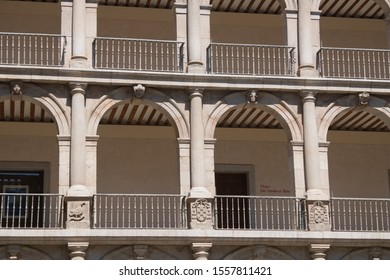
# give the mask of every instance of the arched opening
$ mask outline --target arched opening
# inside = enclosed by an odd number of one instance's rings
[[[292,230],[300,227],[298,220],[299,202],[295,197],[294,182],[291,182],[290,157],[287,143],[292,137],[291,127],[287,125],[295,121],[287,122],[287,109],[277,111],[275,104],[281,101],[269,94],[259,94],[259,104],[247,103],[245,94],[233,94],[225,99],[229,105],[213,118],[216,125],[214,136],[216,140],[215,149],[215,176],[216,198],[216,228],[259,229],[265,230],[278,229]],[[286,113],[282,118],[281,112]]]
[[[330,143],[329,150],[329,176],[332,201],[333,230],[376,230],[381,231],[390,229],[388,211],[390,204],[390,161],[389,157],[390,151],[390,129],[386,120],[387,116],[374,107],[358,107],[350,108],[344,107],[331,122],[327,136]]]
[[[99,124],[97,133],[99,137],[97,152],[97,191],[95,202],[97,211],[95,227],[148,228],[179,228],[184,226],[182,216],[183,207],[180,186],[180,174],[177,137],[175,123],[170,115],[157,104],[146,100],[138,102],[134,99],[128,99],[119,102],[104,112]],[[107,216],[105,212],[113,214]]]

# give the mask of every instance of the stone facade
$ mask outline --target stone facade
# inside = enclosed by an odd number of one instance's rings
[[[201,0],[153,1],[156,6],[133,7],[105,5],[99,1],[74,0],[46,2],[0,1],[0,216],[0,259],[296,259],[390,259],[390,97],[389,19],[390,5],[385,1],[371,0],[360,8],[365,14],[351,12],[345,17],[328,7],[326,1],[291,0],[263,1],[264,7],[250,9],[247,4],[226,7]],[[38,184],[26,180],[32,176],[41,178]]]

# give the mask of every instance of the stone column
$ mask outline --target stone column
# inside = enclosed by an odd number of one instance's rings
[[[57,137],[58,141],[59,149],[59,194],[65,195],[67,192],[69,188],[70,184],[70,147],[71,137],[69,136],[58,135]]]
[[[209,250],[211,249],[212,245],[212,243],[193,243],[192,246],[192,250],[194,259],[197,260],[208,260],[209,254]]]
[[[296,10],[285,10],[282,12],[282,16],[284,20],[285,45],[289,46],[294,48],[294,61],[296,62],[296,57],[298,53],[298,36],[297,38],[298,30],[298,11]],[[298,71],[298,66],[295,62],[294,64],[294,68],[293,70],[294,74]]]
[[[190,139],[178,139],[179,153],[179,157],[180,179],[180,191],[181,195],[188,196],[190,192],[191,188],[190,171]]]
[[[188,205],[188,214],[191,228],[195,228],[208,229],[212,228],[212,197],[205,187],[204,143],[203,107],[201,90],[192,88],[190,98],[190,153],[191,187],[190,196],[187,201]]]
[[[20,259],[20,252],[21,250],[20,245],[8,245],[7,247],[8,259],[11,260],[16,260]]]
[[[83,83],[70,83],[72,97],[71,124],[71,177],[70,175],[71,186],[69,191],[73,194],[79,194],[83,195],[88,194],[86,187],[86,137],[85,132],[86,128],[85,121],[85,91],[87,84]]]
[[[387,46],[390,50],[390,14],[388,14],[385,19],[385,26],[387,38]]]
[[[312,34],[313,56],[314,65],[316,68],[317,64],[317,54],[321,47],[320,29],[320,25],[321,11],[311,11]]]
[[[89,244],[88,242],[68,242],[68,246],[69,254],[71,260],[85,260],[86,254]]]
[[[330,246],[329,244],[311,244],[309,248],[310,253],[313,260],[326,260],[326,252],[329,250]]]
[[[70,61],[71,60],[72,46],[71,39],[72,41],[72,17],[73,3],[71,2],[61,1],[61,35],[65,37],[65,47],[64,60],[63,58],[64,63],[64,67],[69,67]]]
[[[204,73],[204,66],[202,60],[202,52],[201,31],[200,0],[187,0],[187,37],[188,59],[188,64],[187,71],[190,73]]]
[[[210,196],[209,192],[205,189],[204,166],[204,134],[203,115],[202,90],[198,89],[192,89],[190,96],[190,146],[191,168],[191,197],[206,197]]]
[[[70,83],[72,97],[71,128],[70,171],[70,183],[71,185],[68,191],[66,199],[67,207],[66,206],[67,211],[66,228],[90,228],[91,222],[91,203],[92,199],[90,191],[86,188],[86,156],[85,113],[85,89],[87,85],[82,83]]]
[[[295,191],[295,196],[299,198],[304,198],[306,193],[305,180],[304,162],[303,141],[291,141],[288,145],[288,151],[289,171],[291,180],[292,187]]]
[[[315,68],[315,64],[313,58],[313,43],[312,38],[311,5],[311,1],[303,0],[298,0],[298,38],[299,52],[298,56],[299,62],[299,75],[303,77],[313,77],[318,76],[318,72]]]
[[[79,68],[83,68],[87,66],[86,45],[86,0],[73,0],[72,23],[72,54],[71,67]]]
[[[311,230],[330,230],[329,209],[329,193],[328,189],[324,189],[321,184],[320,163],[317,124],[315,101],[315,94],[312,92],[306,91],[308,92],[301,92],[303,107],[304,148],[305,178],[307,193],[306,191],[309,228]]]
[[[207,59],[207,51],[206,51],[209,46],[211,42],[211,32],[210,19],[212,6],[208,4],[210,2],[207,0],[208,1],[203,0],[200,7],[200,21],[201,43],[201,60],[204,66],[203,69],[204,73],[206,71]]]

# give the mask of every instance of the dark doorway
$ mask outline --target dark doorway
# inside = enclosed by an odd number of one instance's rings
[[[0,190],[2,194],[0,199],[1,217],[1,227],[14,227],[18,228],[23,227],[41,227],[40,223],[42,222],[42,211],[38,211],[38,209],[43,209],[43,200],[40,194],[43,192],[43,171],[0,171]]]
[[[217,228],[242,229],[249,228],[249,220],[248,201],[244,196],[248,195],[248,173],[224,173],[216,172],[215,176],[216,194],[224,197],[217,197],[216,203],[217,219]]]

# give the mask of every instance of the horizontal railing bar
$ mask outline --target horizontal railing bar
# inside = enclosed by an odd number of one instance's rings
[[[252,47],[265,47],[280,48],[291,49],[295,49],[295,47],[293,47],[282,45],[271,45],[253,44],[239,44],[233,43],[235,44],[225,43],[210,43],[209,47],[210,46],[235,46]]]
[[[167,194],[104,194],[100,193],[98,194],[94,194],[94,196],[120,196],[137,197],[172,197],[185,197],[185,196],[177,194],[171,194],[173,195]]]
[[[145,39],[127,38],[109,37],[96,37],[95,40],[110,40],[123,41],[127,41],[144,42],[154,42],[169,43],[184,44],[184,42],[172,40],[161,40]]]
[[[336,197],[332,197],[331,200],[341,200],[358,201],[389,201],[390,203],[390,199],[378,198],[346,198]]]
[[[26,36],[39,36],[56,37],[66,37],[65,35],[55,34],[39,33],[23,33],[7,32],[0,32],[0,35],[9,35]]]
[[[321,47],[321,49],[317,52],[321,52],[323,50],[344,50],[349,51],[347,50],[356,51],[373,51],[390,52],[390,49],[374,49],[358,48],[344,48],[328,47]]]
[[[219,198],[217,197],[228,198],[256,198],[260,199],[262,198],[279,199],[305,199],[303,198],[298,197],[284,196],[256,196],[238,195],[217,195],[214,197]]]

